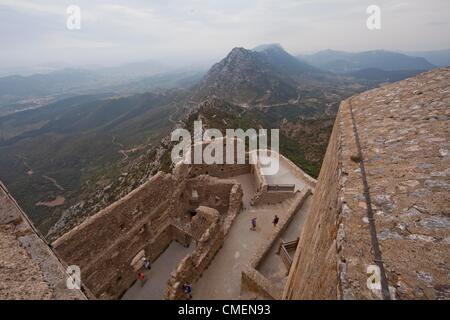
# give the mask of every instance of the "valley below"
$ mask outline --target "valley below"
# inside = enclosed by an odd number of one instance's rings
[[[235,48],[221,61],[212,66],[208,72],[194,71],[154,75],[138,80],[128,79],[126,84],[104,84],[87,95],[68,90],[69,96],[48,95],[48,90],[36,87],[36,97],[20,100],[19,104],[0,107],[0,177],[42,233],[50,239],[57,237],[137,187],[160,170],[168,172],[173,168],[169,154],[173,145],[169,135],[175,127],[190,128],[194,120],[201,118],[207,128],[216,128],[224,132],[228,128],[280,128],[280,152],[312,177],[318,176],[340,102],[350,96],[382,84],[385,79],[336,73],[313,66],[291,55],[277,44],[253,49]],[[76,76],[75,81],[97,78],[88,73],[69,71]],[[54,80],[63,77],[62,73],[39,78],[50,81],[56,89],[61,86]],[[14,78],[17,83],[26,79]]]

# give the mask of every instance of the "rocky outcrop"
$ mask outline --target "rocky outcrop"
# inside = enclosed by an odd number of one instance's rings
[[[262,103],[267,104],[294,99],[298,96],[296,82],[291,79],[276,68],[266,56],[259,52],[249,50],[242,48],[234,48],[223,60],[216,64],[208,71],[195,95],[196,99],[202,99],[209,95],[215,95],[233,102],[249,104]]]

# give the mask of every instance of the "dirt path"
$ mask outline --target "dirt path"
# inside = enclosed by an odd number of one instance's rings
[[[34,170],[32,168],[28,163],[29,162],[27,162],[25,157],[21,157],[23,164],[28,170],[26,173],[30,176],[34,174]]]
[[[60,185],[59,185],[55,179],[51,177],[44,175],[42,175],[43,178],[53,183],[55,187],[62,191],[66,190]]]

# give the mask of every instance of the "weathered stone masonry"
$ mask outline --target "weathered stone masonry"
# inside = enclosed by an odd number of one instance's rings
[[[367,287],[367,268],[375,264],[368,215],[368,206],[373,209],[375,229],[391,299],[450,299],[450,152],[450,68],[441,68],[355,96],[343,102],[338,113],[317,184],[306,176],[307,188],[300,193],[292,193],[294,204],[300,205],[309,189],[314,189],[312,202],[290,270],[283,294],[257,271],[258,264],[277,240],[278,232],[256,253],[250,267],[243,273],[242,284],[260,293],[260,297],[294,299],[382,299],[380,290]],[[196,166],[178,165],[172,174],[159,173],[122,199],[89,218],[53,243],[54,252],[35,229],[2,184],[0,193],[0,299],[53,299],[118,298],[135,280],[136,271],[141,267],[143,255],[155,260],[173,240],[185,245],[196,243],[195,251],[183,259],[170,278],[166,292],[166,299],[183,298],[180,286],[183,281],[195,282],[212,260],[222,245],[225,237],[241,207],[242,191],[240,185],[227,177],[252,172],[257,188],[256,200],[270,203],[278,200],[255,165],[218,166]],[[75,264],[81,267],[84,290],[67,290],[65,264]],[[371,202],[364,196],[361,160],[364,164]],[[361,156],[356,146],[354,126],[359,133]],[[289,219],[280,222],[280,231],[289,223]]]
[[[217,212],[219,218],[207,228],[229,228],[235,215],[240,209],[242,194],[240,187],[234,180],[220,179],[209,176],[198,176],[192,173],[195,167],[186,165],[177,165],[172,175],[160,172],[143,185],[115,203],[89,218],[53,243],[55,250],[68,263],[80,266],[82,273],[82,280],[97,298],[112,299],[120,297],[135,281],[137,271],[141,266],[144,255],[153,261],[175,240],[186,246],[193,240],[198,244],[193,254],[200,255],[207,255],[207,259],[202,256],[202,265],[197,267],[196,272],[202,272],[222,244],[224,233],[211,233],[217,238],[214,246],[205,244],[206,240],[203,234],[207,231],[206,225],[201,227],[191,215],[198,207],[204,206]],[[193,194],[197,194],[197,198],[193,200]],[[222,177],[226,174],[219,170]],[[243,170],[237,168],[232,172]]]
[[[78,289],[70,290],[66,287],[67,274],[66,267],[53,252],[43,238],[41,238],[22,210],[11,196],[5,186],[0,181],[0,300],[5,299],[86,299],[86,295]]]
[[[450,155],[449,151],[450,123],[450,68],[438,69],[352,97],[341,104],[319,178],[310,213],[300,240],[283,297],[289,299],[381,299],[380,290],[367,288],[367,267],[375,264],[367,214],[368,203],[364,197],[362,179],[353,126],[358,130],[372,207],[374,213],[376,233],[392,299],[450,299],[450,211]],[[354,122],[350,113],[350,102],[354,113]]]

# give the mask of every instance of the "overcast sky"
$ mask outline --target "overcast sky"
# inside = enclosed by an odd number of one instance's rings
[[[215,60],[222,57],[233,47],[240,46],[251,48],[263,43],[279,43],[291,53],[310,52],[330,48],[340,50],[356,51],[378,49],[412,51],[450,48],[450,0],[220,0],[68,0],[0,0],[0,67],[57,63],[64,65],[102,64],[107,65],[149,59],[183,63]],[[381,7],[381,30],[371,31],[366,28],[367,8],[371,3]],[[67,14],[66,10],[69,5],[78,5],[81,9],[81,29],[69,31],[66,27]]]

